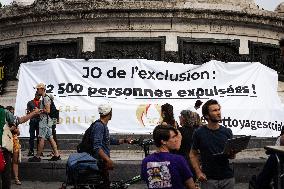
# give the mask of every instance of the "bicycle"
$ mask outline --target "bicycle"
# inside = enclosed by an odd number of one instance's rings
[[[101,189],[100,186],[102,184],[103,180],[100,174],[99,175],[99,171],[96,171],[82,170],[86,173],[80,173],[86,176],[79,178],[77,182],[73,183],[67,180],[67,181],[63,183],[60,189],[67,189],[68,186],[74,186],[74,189],[88,189],[86,188],[95,189]],[[114,181],[110,183],[110,189],[126,189],[131,185],[141,181],[142,180],[140,175],[137,175],[125,181],[123,180],[118,181]],[[154,144],[154,143],[153,139],[144,139],[141,137],[138,139],[132,140],[130,144],[135,145],[137,145],[143,148],[144,153],[145,157],[149,155],[150,153],[150,146]],[[85,162],[89,162],[87,161],[82,161]]]
[[[131,185],[140,182],[142,179],[140,175],[136,175],[138,176],[135,176],[130,179],[125,181],[121,180],[122,181],[112,182],[110,188],[111,189],[126,189]],[[150,146],[154,144],[154,140],[152,139],[143,139],[142,137],[138,139],[132,141],[131,144],[136,144],[141,147],[143,148],[144,154],[146,158],[149,154],[150,156]]]

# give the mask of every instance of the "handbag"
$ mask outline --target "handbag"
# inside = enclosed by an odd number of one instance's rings
[[[0,147],[0,173],[4,172],[5,167],[6,163],[4,157],[2,149]]]
[[[2,147],[6,149],[10,152],[13,153],[13,136],[11,132],[9,126],[8,128],[7,123],[3,128],[2,143]]]

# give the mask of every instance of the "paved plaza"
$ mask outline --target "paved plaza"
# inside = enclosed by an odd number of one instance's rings
[[[13,189],[58,189],[60,188],[62,183],[60,182],[41,182],[23,181],[21,186],[14,185],[13,183],[12,188]],[[148,188],[144,185],[146,184],[134,184],[129,187],[129,189],[143,189]],[[234,189],[246,189],[248,188],[248,184],[246,183],[239,183],[237,184],[236,184]],[[68,189],[70,188],[70,189],[74,187],[68,187]]]

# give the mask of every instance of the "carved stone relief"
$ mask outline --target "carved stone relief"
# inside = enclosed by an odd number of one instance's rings
[[[96,38],[96,50],[97,58],[118,58],[132,59],[134,58],[139,59],[160,60],[164,60],[164,53],[165,39],[164,37],[160,37],[158,38]]]
[[[2,65],[3,67],[4,65],[4,76],[3,80],[5,81],[8,80],[12,80],[16,79],[16,76],[18,71],[19,65],[17,61],[18,53],[18,48],[19,50],[18,44],[9,44],[11,45],[1,46],[0,47],[0,61]]]
[[[280,53],[280,49],[279,46],[270,44],[261,43],[249,41],[249,45],[250,51],[251,60],[255,62],[260,62],[265,65],[277,71],[278,73],[283,75],[284,74],[283,63],[281,63]]]
[[[219,60],[224,62],[239,61],[239,55],[238,51],[239,45],[239,40],[225,40],[207,39],[203,39],[183,38],[179,38],[179,50],[181,62],[185,63],[186,64],[202,64],[209,61],[213,59],[215,60]]]
[[[28,60],[30,61],[41,60],[45,60],[51,58],[68,58],[70,59],[75,58],[79,58],[82,51],[82,38],[76,38],[74,39],[56,40],[40,41],[32,42],[28,42],[28,48],[27,46],[28,52]]]
[[[179,56],[178,52],[172,51],[166,51],[165,54],[165,60],[163,61],[168,62],[179,62]]]

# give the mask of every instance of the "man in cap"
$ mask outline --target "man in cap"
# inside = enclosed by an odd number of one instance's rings
[[[100,119],[95,122],[92,127],[91,135],[93,144],[93,156],[98,159],[99,163],[98,164],[99,168],[101,169],[104,182],[104,187],[102,188],[109,188],[109,173],[108,171],[113,169],[113,162],[110,158],[110,144],[115,145],[126,143],[130,143],[132,141],[129,139],[115,139],[110,137],[109,131],[107,125],[110,120],[111,120],[112,116],[112,109],[110,105],[108,104],[102,104],[98,106],[98,111],[100,115]]]
[[[57,149],[57,146],[53,138],[52,133],[52,129],[53,121],[51,117],[49,116],[50,110],[51,99],[50,98],[46,93],[46,89],[45,84],[41,83],[40,83],[36,86],[37,92],[42,98],[41,103],[40,101],[40,106],[41,114],[40,112],[39,131],[39,136],[38,134],[39,139],[39,143],[38,148],[37,155],[29,159],[29,162],[40,162],[41,160],[40,156],[43,151],[44,145],[44,141],[45,139],[49,140],[50,143],[52,147],[54,154],[54,156],[49,160],[52,161],[56,161],[61,159]]]

